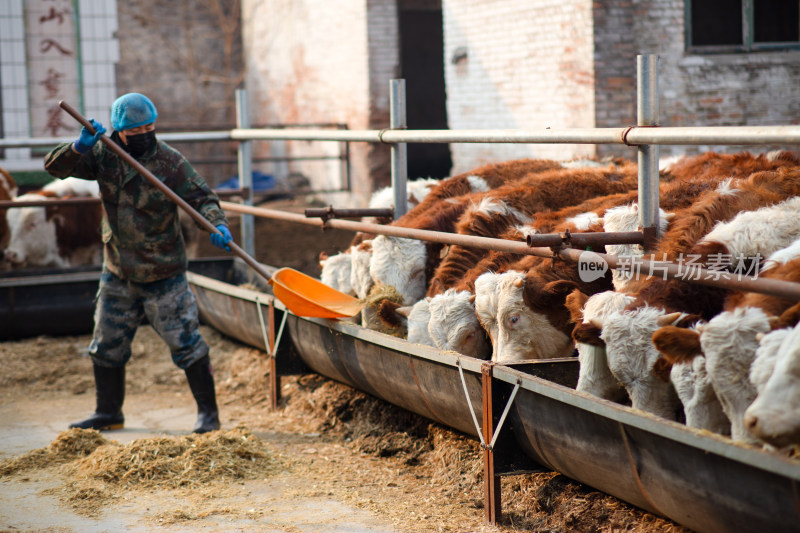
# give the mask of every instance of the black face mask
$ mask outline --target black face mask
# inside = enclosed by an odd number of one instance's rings
[[[139,134],[126,136],[127,144],[123,143],[123,147],[129,154],[135,158],[140,157],[153,147],[156,143],[155,130]]]

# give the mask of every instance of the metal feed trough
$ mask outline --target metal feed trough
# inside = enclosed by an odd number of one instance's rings
[[[280,391],[280,374],[294,372],[305,366],[315,372],[481,440],[484,457],[486,519],[496,522],[500,516],[500,475],[550,469],[699,532],[796,531],[800,528],[800,462],[768,452],[576,391],[578,359],[543,360],[514,365],[498,365],[425,346],[370,330],[348,321],[297,317],[270,294],[192,273],[188,279],[197,297],[202,320],[225,334],[269,353],[272,406],[277,409]],[[233,263],[241,273],[227,277],[250,283],[242,264]]]

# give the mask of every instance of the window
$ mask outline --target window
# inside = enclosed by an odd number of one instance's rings
[[[727,52],[744,52],[793,48],[800,49],[800,0],[686,0],[685,15],[686,24],[685,33],[687,50],[691,52],[704,53]]]

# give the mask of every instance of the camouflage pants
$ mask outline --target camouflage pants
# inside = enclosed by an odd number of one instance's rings
[[[123,367],[131,357],[131,343],[140,324],[145,317],[170,349],[173,363],[184,370],[209,353],[209,348],[199,332],[198,312],[194,296],[189,288],[185,274],[150,283],[136,283],[121,279],[105,270],[101,275],[94,318],[94,336],[89,352],[95,364],[105,367]]]

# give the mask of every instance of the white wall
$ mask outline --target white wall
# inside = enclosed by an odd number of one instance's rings
[[[242,0],[243,34],[246,63],[246,84],[250,97],[251,120],[253,124],[346,124],[349,129],[374,129],[377,117],[383,116],[388,121],[388,82],[398,67],[396,14],[393,0],[372,0],[361,2],[350,0]],[[333,142],[260,142],[254,144],[254,156],[303,156],[338,155],[341,147]],[[357,202],[365,204],[371,192],[370,176],[374,146],[354,142],[351,146],[351,178]],[[278,174],[297,170],[310,178],[314,189],[334,189],[341,186],[340,163],[296,162],[275,168]],[[351,200],[333,195],[325,198],[340,205]]]
[[[524,129],[594,127],[592,4],[591,0],[543,0],[535,2],[520,0],[443,0],[447,110],[451,129]],[[456,144],[451,146],[453,158],[453,173],[462,172],[488,162],[528,157],[564,159],[595,154],[593,145]],[[466,52],[466,58],[454,64],[452,60],[457,50]]]

